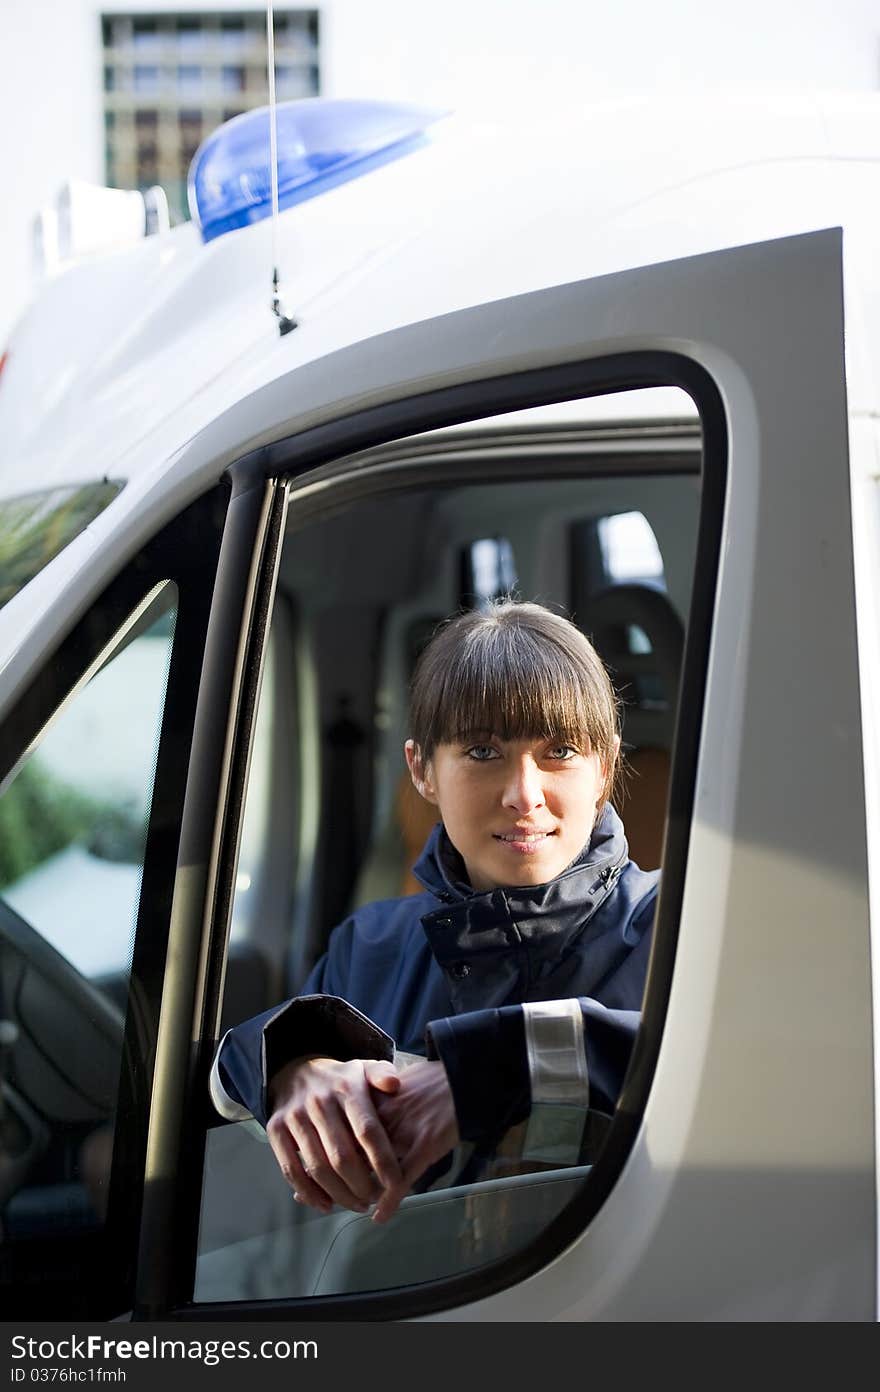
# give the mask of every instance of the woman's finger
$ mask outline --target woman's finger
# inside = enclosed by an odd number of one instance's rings
[[[314,1096],[308,1100],[308,1119],[298,1118],[296,1136],[304,1167],[310,1179],[327,1192],[336,1203],[358,1212],[366,1212],[376,1195],[378,1187],[364,1156],[356,1142],[346,1117],[335,1097],[326,1098]]]
[[[393,1147],[385,1127],[379,1117],[369,1095],[369,1088],[365,1085],[363,1089],[354,1090],[345,1099],[345,1110],[348,1123],[359,1151],[365,1156],[369,1166],[383,1189],[395,1187],[401,1183],[401,1170]]]
[[[400,1075],[394,1065],[389,1062],[381,1060],[364,1060],[363,1065],[363,1071],[367,1082],[383,1094],[395,1094],[400,1090],[401,1084]]]
[[[276,1123],[273,1119],[267,1127],[267,1136],[279,1167],[298,1200],[308,1206],[316,1208],[325,1213],[329,1212],[332,1206],[332,1201],[327,1193],[308,1176],[302,1164],[294,1139],[286,1125],[282,1124],[280,1118]]]
[[[402,1201],[410,1191],[410,1184],[403,1178],[398,1184],[385,1190],[381,1195],[377,1203],[373,1216],[373,1221],[379,1224],[386,1222],[398,1209]]]

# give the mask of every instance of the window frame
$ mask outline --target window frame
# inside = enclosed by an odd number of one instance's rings
[[[271,479],[295,494],[312,482],[319,491],[333,486],[335,502],[382,482],[382,467],[348,461],[348,455],[416,433],[534,406],[647,387],[676,386],[688,393],[697,408],[703,433],[702,490],[692,594],[671,773],[664,868],[641,1030],[608,1139],[587,1184],[536,1240],[489,1269],[409,1287],[354,1294],[259,1301],[192,1303],[202,1173],[179,1173],[178,1201],[151,1215],[157,1226],[151,1251],[165,1238],[164,1273],[148,1270],[142,1253],[136,1318],[271,1320],[292,1314],[310,1319],[402,1319],[433,1313],[502,1291],[542,1269],[580,1236],[614,1186],[635,1140],[652,1082],[668,1004],[686,870],[727,479],[728,451],[727,417],[719,390],[708,370],[685,354],[649,350],[587,358],[500,376],[484,377],[371,407],[269,445],[239,460],[230,470],[238,488]],[[202,1091],[196,1106],[205,1127],[219,1124],[219,1118],[207,1116],[207,1078],[217,1034],[201,1052]],[[223,962],[217,960],[228,932],[228,904],[225,923],[211,924],[211,982],[222,983]],[[239,730],[238,767],[245,770],[250,732],[243,722]],[[189,1137],[190,1155],[204,1156],[205,1131]],[[254,630],[248,664],[258,666],[261,640]],[[269,557],[275,571],[263,581],[264,598],[273,589],[279,552]],[[646,458],[644,472],[662,469],[662,457],[655,454]],[[443,481],[463,476],[460,468],[443,469]],[[210,1003],[216,1023],[220,1000],[215,990]],[[234,834],[227,834],[227,848],[234,861]],[[162,1079],[154,1104],[163,1110]],[[172,1212],[188,1215],[184,1221],[167,1222]],[[409,472],[415,482],[420,471],[416,463]],[[231,863],[224,870],[227,880],[235,873]],[[430,477],[432,464],[421,465]]]
[[[134,1318],[156,1318],[166,1311],[170,1296],[187,1284],[192,1292],[199,1215],[189,1199],[200,1190],[210,1104],[207,1081],[217,1037],[247,775],[287,502],[287,488],[256,470],[246,475],[232,471],[232,491],[221,542],[214,599],[211,606],[182,810],[168,944],[145,1155],[145,1179],[135,1285]]]

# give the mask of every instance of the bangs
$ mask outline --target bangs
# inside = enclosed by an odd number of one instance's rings
[[[529,738],[557,739],[587,752],[585,745],[604,755],[613,744],[617,726],[615,701],[605,671],[584,639],[584,654],[524,627],[483,624],[464,635],[454,661],[440,663],[432,674],[430,708],[413,713],[423,739],[418,742],[427,755],[439,744],[460,742],[476,734],[492,734],[507,741]]]

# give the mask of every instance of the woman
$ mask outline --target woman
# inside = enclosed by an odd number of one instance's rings
[[[536,604],[506,600],[449,620],[426,646],[413,676],[406,760],[416,789],[441,815],[414,870],[425,893],[366,905],[337,927],[299,997],[227,1033],[215,1059],[211,1093],[221,1114],[235,1119],[252,1114],[265,1125],[275,1155],[299,1202],[328,1212],[334,1202],[385,1221],[420,1177],[462,1139],[485,1149],[548,1101],[612,1111],[628,1060],[643,993],[659,872],[644,873],[629,859],[621,822],[608,800],[618,767],[620,743],[615,695],[599,656],[573,623]]]

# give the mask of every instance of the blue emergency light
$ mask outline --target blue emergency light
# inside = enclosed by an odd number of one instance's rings
[[[404,104],[363,100],[311,98],[277,104],[278,205],[281,210],[312,198],[341,183],[351,180],[426,143],[426,128],[448,113]],[[195,152],[188,174],[188,198],[190,213],[206,241],[271,215],[270,107],[261,107],[232,118],[212,133]]]

